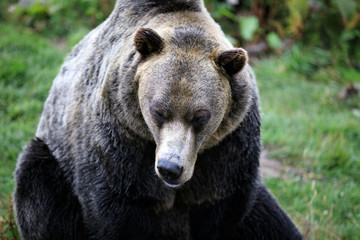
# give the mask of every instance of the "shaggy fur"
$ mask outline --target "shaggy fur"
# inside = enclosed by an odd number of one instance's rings
[[[259,176],[260,136],[260,121],[257,90],[254,75],[247,63],[246,53],[241,49],[234,50],[219,28],[210,17],[200,0],[118,0],[111,16],[102,24],[86,36],[70,53],[54,82],[44,108],[36,135],[20,156],[15,174],[16,186],[14,197],[17,222],[23,239],[220,239],[303,239],[295,226],[264,187]],[[183,165],[184,169],[193,168],[178,188],[167,187],[156,173],[157,155],[162,151],[163,129],[174,121],[185,130],[179,130],[179,136],[190,134],[193,138],[191,152],[195,156]],[[207,113],[198,117],[199,108]]]

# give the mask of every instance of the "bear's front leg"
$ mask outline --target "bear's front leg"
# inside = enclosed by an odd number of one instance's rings
[[[258,193],[256,198],[250,211],[242,222],[238,230],[238,233],[242,240],[243,239],[254,240],[258,239],[271,240],[299,240],[304,239],[291,220],[287,215],[280,207],[275,200],[264,186],[260,186],[258,189]]]
[[[139,203],[133,200],[124,198],[125,197],[117,194],[118,193],[113,193],[107,189],[106,190],[102,189],[101,191],[93,192],[89,191],[91,194],[86,196],[87,200],[82,203],[84,218],[84,223],[89,232],[89,238],[99,240],[116,240],[120,239],[133,240],[146,240],[151,239],[151,235],[155,227],[154,225],[157,220],[155,213],[151,208],[147,207],[147,203]],[[91,195],[91,198],[87,198]]]
[[[48,147],[42,140],[35,138],[30,143],[19,158],[18,164],[15,173],[16,186],[14,195],[14,199],[17,223],[23,240],[64,239],[70,240],[73,239],[87,239],[83,226],[82,218],[79,203],[77,199],[72,193],[71,187],[67,182],[62,171]]]
[[[238,190],[230,196],[214,203],[204,203],[196,207],[193,207],[191,211],[191,231],[193,239],[205,239],[214,240],[229,239],[227,240],[236,239],[244,239],[237,236],[237,226],[244,218],[251,208],[252,203],[255,198],[255,191],[252,190],[252,184],[244,184],[242,188]]]

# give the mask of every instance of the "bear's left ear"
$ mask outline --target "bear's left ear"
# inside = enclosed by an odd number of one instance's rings
[[[159,35],[158,33],[153,30],[149,28],[142,28],[138,29],[135,35],[134,40],[135,47],[136,49],[141,55],[146,56],[152,53],[156,53],[161,51],[164,45],[164,41],[163,40]]]
[[[248,56],[246,50],[245,50],[241,48],[235,48],[237,49],[228,50],[223,52],[219,55],[217,56],[215,61],[217,65],[221,68],[229,75],[234,75],[242,70],[246,64],[248,60]]]

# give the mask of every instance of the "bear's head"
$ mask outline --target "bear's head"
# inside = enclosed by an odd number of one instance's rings
[[[142,115],[156,144],[155,172],[169,187],[176,187],[180,186],[192,177],[198,153],[217,144],[240,124],[247,111],[251,96],[251,85],[242,72],[247,63],[247,54],[245,50],[240,48],[223,50],[215,40],[206,35],[204,29],[197,27],[177,27],[168,34],[157,32],[148,28],[141,28],[136,32],[134,40],[135,47],[141,58],[135,78],[138,82],[138,99]]]

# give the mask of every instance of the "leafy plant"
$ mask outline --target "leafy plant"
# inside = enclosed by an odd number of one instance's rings
[[[247,41],[251,41],[254,37],[254,34],[259,27],[259,21],[257,17],[253,16],[249,16],[245,17],[239,18],[240,32],[241,37]]]
[[[271,33],[267,34],[266,39],[268,44],[271,49],[280,49],[282,46],[282,42],[280,38],[276,32],[269,32]]]

